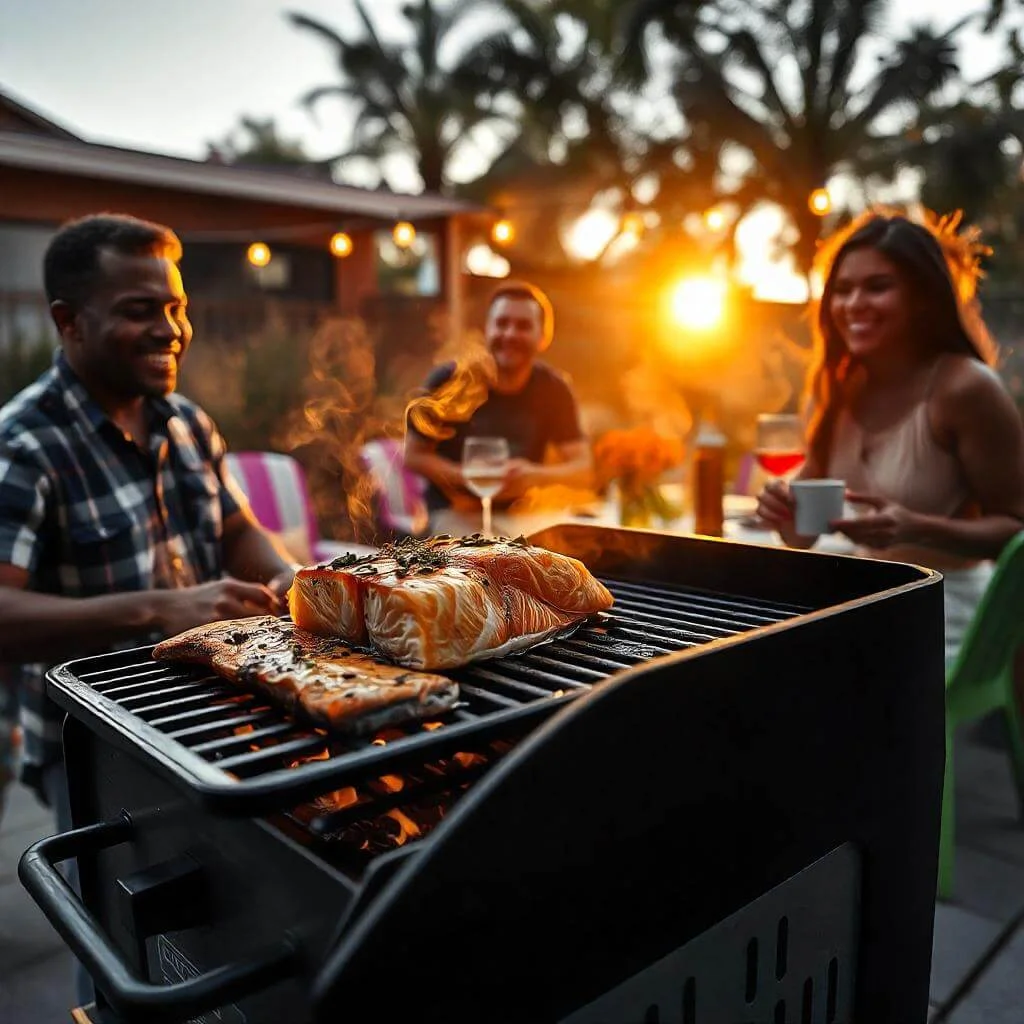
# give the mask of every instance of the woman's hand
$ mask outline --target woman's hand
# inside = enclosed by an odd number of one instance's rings
[[[847,491],[846,500],[851,503],[869,506],[873,511],[857,518],[836,520],[830,523],[831,528],[843,534],[857,545],[878,550],[882,550],[896,545],[913,542],[917,531],[918,516],[904,507],[883,497]]]
[[[789,484],[783,480],[773,480],[766,484],[758,499],[757,514],[758,518],[767,525],[780,531],[791,527],[794,513],[795,503],[790,490]]]

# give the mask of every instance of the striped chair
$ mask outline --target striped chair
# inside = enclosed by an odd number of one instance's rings
[[[405,468],[403,460],[403,444],[401,440],[390,438],[379,438],[365,443],[359,451],[364,468],[370,473],[374,483],[373,500],[377,527],[381,534],[423,536],[428,528],[428,512],[424,498],[425,484],[423,478]]]
[[[226,457],[229,471],[248,500],[256,517],[265,528],[276,535],[295,558],[304,564],[326,560],[347,552],[368,553],[375,549],[354,543],[324,541],[320,539],[304,471],[300,463],[289,455],[272,452],[241,451],[228,453]]]

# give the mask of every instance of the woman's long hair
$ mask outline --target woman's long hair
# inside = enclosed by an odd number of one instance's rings
[[[997,356],[996,347],[981,317],[976,298],[980,259],[991,251],[981,243],[978,229],[971,227],[959,232],[960,213],[939,219],[928,212],[920,223],[901,213],[878,208],[865,213],[824,242],[814,263],[824,285],[820,299],[812,307],[814,353],[808,377],[808,450],[821,469],[827,465],[836,418],[844,400],[844,390],[853,362],[832,318],[831,309],[835,273],[845,256],[855,249],[870,248],[882,254],[901,270],[920,311],[920,332],[936,352],[960,352],[994,366]]]

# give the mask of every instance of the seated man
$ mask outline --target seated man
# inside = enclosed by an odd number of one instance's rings
[[[531,488],[554,484],[588,486],[591,473],[590,447],[580,425],[576,399],[564,376],[537,358],[550,345],[553,334],[553,311],[547,296],[533,285],[508,281],[496,290],[489,301],[484,338],[495,365],[495,378],[482,383],[477,375],[460,381],[456,364],[450,362],[433,370],[426,383],[427,397],[411,403],[407,419],[405,466],[428,480],[427,499],[433,532],[460,533],[479,529],[479,500],[467,489],[461,471],[462,443],[469,436],[498,436],[507,439],[511,457],[502,490],[494,498],[495,509],[505,508]]]

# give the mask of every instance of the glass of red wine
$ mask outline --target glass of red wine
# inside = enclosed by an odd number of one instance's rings
[[[792,414],[760,414],[757,419],[757,433],[755,455],[758,465],[773,478],[787,478],[795,474],[805,460],[803,425],[800,417]]]

